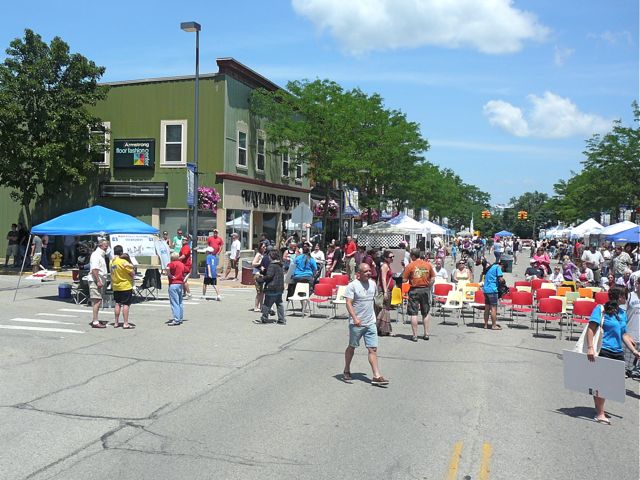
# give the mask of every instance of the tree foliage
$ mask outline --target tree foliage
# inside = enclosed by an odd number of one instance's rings
[[[100,120],[89,113],[87,108],[106,97],[106,87],[97,85],[105,70],[80,54],[70,53],[69,46],[57,36],[47,45],[39,35],[27,29],[23,38],[13,40],[6,51],[7,57],[0,67],[0,185],[11,188],[11,196],[24,207],[28,224],[31,223],[31,205],[34,200],[49,198],[63,191],[71,184],[83,183],[97,168],[91,161],[93,152],[102,147],[103,139],[92,138],[89,131],[100,127]]]
[[[636,101],[632,105],[635,126],[624,126],[620,120],[615,122],[611,131],[604,135],[595,135],[587,141],[584,153],[586,157],[582,163],[584,167],[581,172],[573,174],[569,180],[557,182],[554,186],[556,195],[553,203],[560,219],[571,222],[585,219],[591,216],[597,217],[601,211],[610,211],[613,222],[618,220],[621,207],[640,207],[640,109]]]

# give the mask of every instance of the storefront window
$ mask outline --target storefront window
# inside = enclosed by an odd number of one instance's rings
[[[279,240],[276,235],[277,235],[278,219],[279,214],[275,213],[263,213],[263,231],[260,233],[265,233],[268,239],[276,243]]]
[[[226,245],[230,245],[231,241],[231,234],[235,232],[238,234],[242,249],[249,249],[250,227],[250,218],[251,212],[247,210],[236,210],[230,209],[226,211],[226,224],[225,241]]]

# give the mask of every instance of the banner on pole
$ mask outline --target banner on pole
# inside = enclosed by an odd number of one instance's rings
[[[187,163],[187,205],[192,208],[195,204],[195,198],[196,194],[195,189],[195,164]]]

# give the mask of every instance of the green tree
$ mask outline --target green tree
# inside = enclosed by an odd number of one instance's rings
[[[6,51],[7,57],[0,67],[0,185],[13,189],[10,196],[24,207],[27,224],[31,226],[31,206],[33,201],[52,197],[63,191],[71,184],[83,184],[96,168],[91,160],[97,148],[104,148],[104,140],[91,136],[89,132],[101,127],[100,120],[89,113],[87,107],[106,97],[106,87],[97,85],[105,70],[78,53],[70,53],[68,44],[56,36],[48,46],[39,36],[27,28],[23,39],[14,39]]]
[[[518,235],[524,237],[536,238],[538,229],[546,227],[551,225],[558,220],[550,202],[550,198],[548,194],[535,191],[533,192],[526,192],[518,197],[511,198],[510,203],[513,207],[512,212],[512,222],[511,230]],[[517,212],[522,210],[527,212],[528,216],[527,220],[520,220],[516,218]]]
[[[601,211],[610,211],[613,222],[618,220],[621,206],[640,207],[640,110],[636,101],[632,103],[635,127],[624,126],[621,121],[615,121],[612,130],[604,135],[595,135],[587,141],[584,153],[586,157],[582,162],[584,169],[578,173],[572,172],[571,179],[558,181],[554,186],[555,194],[552,204],[560,219],[569,222],[584,220],[590,217],[598,218]]]

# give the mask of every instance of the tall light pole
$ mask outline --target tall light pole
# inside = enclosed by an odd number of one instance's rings
[[[201,29],[201,25],[193,20],[189,22],[182,22],[180,26],[183,31],[196,33],[195,64],[195,109],[194,154],[194,196],[192,233],[191,256],[192,254],[191,278],[199,278],[197,259],[198,231],[198,166],[199,122],[199,34]]]

